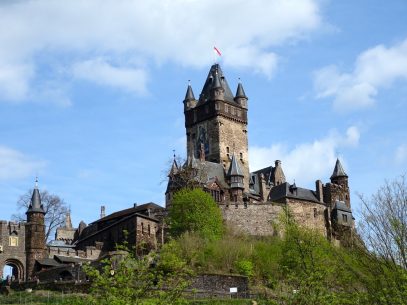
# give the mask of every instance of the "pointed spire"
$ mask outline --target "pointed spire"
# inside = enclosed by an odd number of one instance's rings
[[[230,165],[227,176],[239,176],[243,177],[244,176],[242,170],[241,170],[239,165],[237,161],[234,153],[233,152]]]
[[[177,161],[176,163],[175,154],[174,157],[172,165],[170,171],[168,175],[168,177],[172,177],[176,175],[177,174],[179,169],[178,166]]]
[[[221,68],[219,64],[215,64],[211,66],[211,67],[206,80],[203,88],[199,97],[199,103],[204,103],[210,99],[211,97],[211,91],[214,87],[216,74],[217,72],[219,82],[216,86],[220,85],[223,88],[224,92],[224,100],[226,101],[233,102],[234,100],[233,94],[230,88]]]
[[[240,79],[239,77],[239,81],[235,97],[238,98],[246,98],[247,100],[247,97],[243,88],[242,84],[240,80]]]
[[[338,177],[348,177],[344,170],[342,165],[339,159],[339,157],[336,162],[335,167],[333,173],[330,178],[331,180]]]
[[[222,88],[222,86],[219,75],[218,71],[216,68],[213,84],[212,82],[212,86],[211,89],[215,89]]]
[[[66,214],[65,223],[65,228],[70,229],[72,229],[72,223],[70,214],[70,210],[68,210]]]
[[[190,101],[195,100],[195,98],[190,82],[190,80],[188,80],[188,85],[187,90],[184,101]]]
[[[36,212],[45,214],[45,212],[41,203],[41,199],[40,194],[38,187],[38,177],[36,177],[35,184],[29,207],[26,213],[31,213]]]

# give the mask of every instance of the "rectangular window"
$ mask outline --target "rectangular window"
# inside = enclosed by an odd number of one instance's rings
[[[313,210],[314,214],[314,218],[318,217],[317,216],[317,208],[314,208]]]
[[[229,111],[229,106],[225,104],[225,112],[228,113]]]
[[[219,110],[220,109],[219,104],[220,103],[215,103],[215,110]]]
[[[342,213],[343,222],[347,222],[347,215],[343,214]]]
[[[9,246],[13,247],[17,247],[18,245],[18,237],[14,236],[10,236],[9,239]]]

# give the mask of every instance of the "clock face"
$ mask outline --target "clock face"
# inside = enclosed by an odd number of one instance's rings
[[[199,157],[200,155],[201,148],[201,144],[203,144],[205,153],[205,155],[208,155],[209,153],[209,142],[207,134],[207,132],[204,126],[199,126],[198,129],[198,135],[196,145],[196,156]]]

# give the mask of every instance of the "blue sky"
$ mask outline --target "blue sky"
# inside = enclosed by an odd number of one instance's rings
[[[37,174],[40,187],[61,196],[71,207],[74,226],[81,220],[88,223],[96,219],[101,205],[106,205],[108,213],[139,203],[153,201],[160,204],[164,203],[165,173],[174,150],[181,156],[185,156],[185,136],[182,101],[190,78],[195,95],[199,95],[210,66],[214,62],[213,45],[218,46],[223,56],[218,59],[234,92],[240,76],[249,99],[249,154],[251,171],[270,165],[277,159],[281,160],[288,181],[303,187],[313,188],[316,178],[328,182],[336,157],[340,157],[350,178],[352,203],[355,209],[360,208],[356,192],[369,195],[386,180],[407,172],[407,21],[407,3],[403,0],[384,1],[272,0],[240,1],[185,0],[163,1],[136,1],[118,0],[73,2],[43,0],[39,1],[0,1],[0,219],[9,219],[16,211],[15,204],[21,194],[33,186]]]

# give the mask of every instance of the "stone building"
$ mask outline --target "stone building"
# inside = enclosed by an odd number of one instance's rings
[[[214,64],[210,70],[198,99],[197,100],[189,83],[184,101],[184,109],[187,144],[187,161],[182,165],[174,161],[170,171],[166,194],[166,208],[170,207],[173,194],[188,181],[193,181],[212,195],[222,211],[225,222],[232,228],[253,235],[275,235],[275,225],[286,206],[297,221],[304,226],[318,230],[329,239],[335,242],[341,242],[345,232],[351,233],[354,227],[350,201],[348,178],[338,158],[330,182],[324,184],[317,179],[314,190],[299,187],[286,181],[281,160],[275,160],[274,165],[253,172],[249,171],[248,144],[248,99],[241,82],[238,83],[235,96],[233,95],[223,72],[218,64]]]
[[[46,256],[45,235],[45,227],[44,218],[45,212],[42,206],[37,180],[27,212],[26,210],[27,222],[14,223],[10,222],[0,221],[0,277],[2,277],[3,270],[5,265],[12,267],[12,275],[15,280],[25,280],[33,277],[35,272],[35,267],[36,261]]]
[[[45,236],[45,223],[44,219],[45,213],[36,181],[30,203],[26,213],[28,221],[19,223],[0,221],[0,279],[6,265],[12,267],[12,278],[19,281],[39,279],[43,280],[66,279],[75,278],[74,274],[82,263],[98,259],[116,249],[116,244],[122,244],[126,239],[130,247],[134,246],[141,255],[156,248],[158,243],[162,243],[163,235],[163,229],[159,219],[163,217],[164,208],[153,203],[149,203],[137,206],[135,203],[131,208],[119,211],[106,216],[103,208],[99,219],[87,225],[82,221],[76,229],[72,225],[70,212],[66,214],[66,219],[64,225],[56,229],[55,239],[46,245]]]

